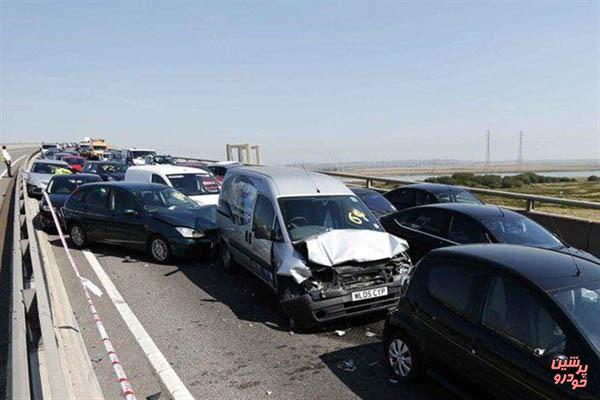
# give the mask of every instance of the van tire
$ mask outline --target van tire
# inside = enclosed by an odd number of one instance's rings
[[[300,289],[298,286],[286,279],[278,277],[277,284],[278,299],[280,303],[280,310],[288,319],[288,326],[290,330],[299,333],[310,333],[314,330],[315,326],[304,322],[297,321],[293,316],[286,313],[281,304],[281,302],[297,296],[297,295],[301,295]]]
[[[225,272],[229,274],[234,274],[238,271],[238,267],[230,252],[229,248],[227,244],[221,241],[221,260],[222,266]]]

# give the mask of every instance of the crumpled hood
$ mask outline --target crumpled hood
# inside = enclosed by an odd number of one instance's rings
[[[190,228],[203,230],[216,228],[216,222],[208,219],[200,212],[196,212],[188,210],[177,210],[177,211],[166,209],[159,209],[152,212],[152,217],[174,226],[186,227]]]
[[[307,251],[308,261],[325,266],[333,266],[350,262],[369,262],[393,258],[403,252],[408,250],[408,243],[404,240],[386,232],[354,229],[346,229],[342,230],[333,230],[310,238],[305,241]]]

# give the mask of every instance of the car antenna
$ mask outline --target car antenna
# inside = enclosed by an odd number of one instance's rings
[[[314,180],[313,179],[309,172],[310,171],[307,171],[304,164],[302,164],[302,167],[304,171],[307,175],[311,181],[314,185],[317,193],[320,193],[320,190],[318,186]]]

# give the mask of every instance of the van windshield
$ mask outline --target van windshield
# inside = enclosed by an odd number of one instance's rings
[[[168,175],[169,180],[173,186],[175,188],[186,195],[190,196],[210,194],[219,194],[219,184],[212,176],[205,174],[186,173],[184,174],[176,174]]]
[[[281,208],[285,224],[292,241],[299,241],[304,240],[311,236],[332,230],[343,229],[361,229],[378,231],[382,230],[376,219],[358,198],[354,196],[316,196],[312,197],[304,197],[282,198],[278,200]]]

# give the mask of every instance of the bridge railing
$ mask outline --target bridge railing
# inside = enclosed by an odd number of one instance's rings
[[[463,187],[471,192],[480,194],[489,195],[502,198],[513,199],[526,201],[528,211],[532,211],[535,207],[535,203],[551,204],[592,209],[600,209],[600,202],[595,202],[571,199],[529,194],[511,192],[489,189],[469,187]],[[381,192],[383,189],[374,187],[374,183],[378,182],[385,184],[391,184],[401,186],[419,182],[393,178],[389,178],[347,173],[327,171],[320,171],[328,175],[357,181],[366,187],[377,189]]]
[[[33,221],[34,213],[29,204],[23,173],[20,167],[16,178],[13,201],[11,280],[11,318],[9,336],[10,340],[7,391],[7,398],[18,399],[48,398],[59,399],[68,398],[68,392],[59,355],[55,327],[53,321],[53,312],[50,306],[49,295],[43,268],[43,261],[40,254]],[[28,156],[27,165],[36,152]]]

